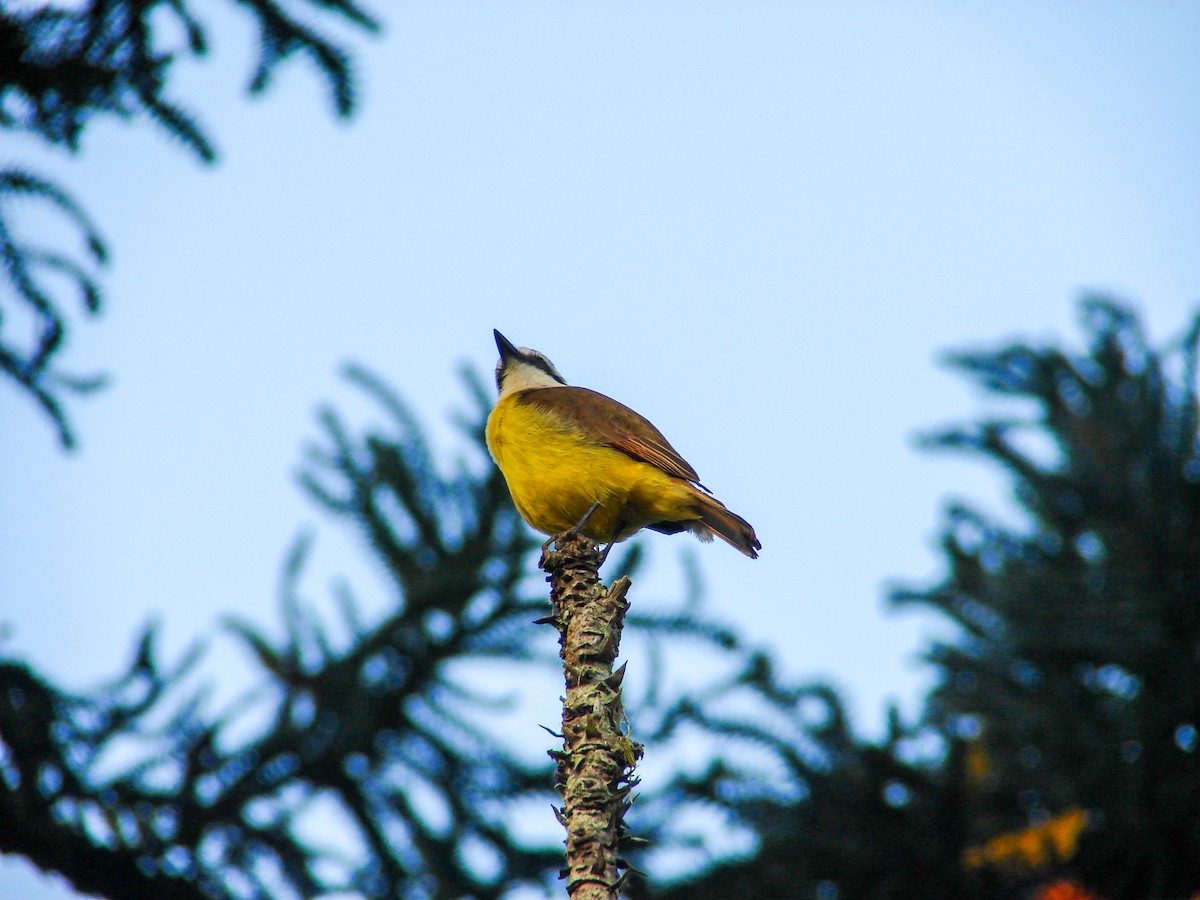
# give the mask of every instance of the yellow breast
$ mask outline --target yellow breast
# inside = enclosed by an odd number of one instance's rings
[[[697,518],[692,486],[599,441],[578,423],[563,421],[547,411],[522,404],[520,391],[501,398],[489,417],[486,432],[489,451],[503,473],[518,511],[531,526],[545,534],[556,534],[575,526],[596,501],[601,504],[582,531],[591,539],[602,542],[624,539],[648,524]]]

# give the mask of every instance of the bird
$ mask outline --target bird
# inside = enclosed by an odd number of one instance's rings
[[[665,534],[689,532],[706,543],[716,536],[753,560],[762,546],[752,526],[717,500],[699,481],[698,475],[651,422],[627,406],[588,388],[569,385],[543,353],[515,345],[494,329],[499,358],[496,368],[498,399],[487,420],[486,441],[491,456],[503,474],[518,512],[532,528],[553,537],[573,530],[598,543],[606,544],[602,562],[613,545],[645,528]]]

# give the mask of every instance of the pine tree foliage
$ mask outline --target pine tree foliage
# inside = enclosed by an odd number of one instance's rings
[[[367,617],[349,589],[339,589],[336,622],[304,596],[302,585],[309,542],[302,539],[284,567],[282,633],[230,616],[225,627],[256,664],[257,683],[228,708],[213,709],[198,648],[177,664],[163,666],[152,628],[142,636],[127,671],[109,685],[88,693],[67,692],[16,658],[0,659],[0,852],[21,854],[42,870],[59,872],[78,890],[112,898],[309,898],[342,891],[365,897],[501,897],[519,886],[553,886],[562,860],[561,837],[552,818],[553,763],[541,754],[556,743],[527,721],[513,737],[514,722],[497,715],[518,691],[561,692],[561,672],[551,632],[532,623],[549,611],[544,585],[531,574],[538,542],[516,515],[500,473],[485,460],[483,429],[489,402],[476,378],[474,410],[461,421],[470,438],[470,454],[452,468],[439,461],[408,408],[370,372],[351,366],[347,376],[374,400],[384,424],[357,431],[332,409],[321,411],[322,436],[309,447],[300,480],[322,507],[358,531],[394,592],[393,608]],[[645,672],[629,710],[635,736],[668,759],[684,718],[702,730],[718,720],[719,707],[747,709],[766,693],[770,663],[690,606],[652,604],[637,599],[625,634],[640,655],[629,668]],[[733,755],[704,774],[648,785],[634,829],[658,851],[687,845],[695,855],[700,836],[678,824],[690,809],[730,809],[731,799],[755,789],[759,773]],[[545,819],[544,838],[524,836],[518,822],[536,813]],[[706,662],[697,672],[677,670],[680,652]],[[614,562],[624,571],[637,567],[637,550]],[[729,720],[711,734],[746,729]]]
[[[67,6],[51,3],[25,8],[0,5],[0,129],[32,134],[50,144],[77,151],[86,126],[98,116],[129,118],[146,115],[206,163],[216,159],[216,149],[193,116],[168,96],[172,67],[179,57],[205,55],[209,41],[199,4],[181,0],[90,0]],[[0,170],[0,371],[15,380],[52,418],[64,448],[76,443],[63,407],[65,393],[94,391],[103,379],[70,377],[52,366],[64,346],[71,317],[62,294],[78,288],[83,293],[86,313],[97,314],[102,302],[95,270],[108,256],[97,231],[74,200],[61,188],[16,166]],[[236,5],[250,17],[258,31],[258,56],[248,90],[262,93],[279,64],[295,54],[307,54],[328,81],[337,115],[349,116],[354,106],[353,78],[347,53],[306,20],[322,16],[374,32],[379,26],[354,0],[303,0],[285,5],[269,0],[241,0]],[[21,232],[11,214],[14,198],[40,199],[66,213],[83,232],[87,245],[84,262],[37,245]],[[184,38],[181,47],[168,46],[169,36],[179,32]],[[26,337],[25,322],[32,321],[31,339]]]
[[[1103,897],[1167,898],[1187,896],[1200,889],[1200,495],[1200,438],[1195,376],[1200,318],[1174,351],[1153,351],[1131,311],[1100,297],[1081,306],[1091,348],[1085,357],[1050,347],[1013,346],[999,352],[960,354],[951,361],[994,394],[1032,404],[1039,414],[1032,421],[993,419],[938,435],[931,444],[981,455],[1007,471],[1028,521],[1012,528],[962,504],[950,509],[943,544],[950,568],[946,581],[932,591],[901,592],[896,599],[940,609],[963,629],[962,641],[935,644],[929,655],[942,677],[930,700],[930,720],[948,734],[970,737],[983,749],[973,823],[976,837],[1044,822],[1074,806],[1086,810],[1088,821],[1073,864]],[[1052,440],[1031,444],[1029,432]]]
[[[85,127],[95,115],[133,116],[146,113],[207,162],[216,157],[212,144],[192,116],[166,96],[171,67],[181,53],[199,56],[208,52],[208,36],[196,3],[185,0],[88,0],[71,8],[48,3],[35,9],[0,9],[0,127],[32,132],[49,142],[77,150]],[[258,28],[259,54],[249,90],[261,93],[278,63],[297,53],[308,53],[329,82],[338,115],[351,113],[354,95],[349,61],[345,52],[304,21],[306,16],[325,13],[371,31],[379,27],[369,14],[352,0],[306,0],[292,5],[305,9],[299,17],[274,0],[244,0],[238,3]],[[171,25],[181,26],[186,39],[182,47],[167,47],[162,35],[175,33]]]
[[[959,502],[948,508],[942,540],[948,575],[933,588],[896,591],[896,602],[937,608],[960,628],[956,638],[933,643],[927,656],[940,677],[921,722],[905,725],[893,711],[885,739],[872,743],[855,736],[840,697],[826,684],[791,685],[769,658],[689,605],[664,609],[634,592],[623,647],[631,669],[624,686],[634,738],[647,745],[644,789],[628,821],[650,843],[633,864],[676,877],[665,883],[635,882],[629,896],[879,898],[1183,898],[1200,891],[1200,611],[1200,415],[1195,386],[1200,318],[1176,346],[1152,349],[1131,312],[1111,301],[1093,298],[1082,305],[1089,344],[1085,354],[1020,344],[950,360],[1015,412],[944,431],[927,443],[989,459],[1011,477],[1023,519],[1013,524]],[[332,624],[301,597],[302,541],[287,567],[282,638],[239,618],[226,624],[260,666],[260,684],[244,703],[212,713],[194,654],[164,669],[148,631],[124,676],[87,695],[64,691],[15,658],[0,660],[0,848],[66,875],[78,888],[114,897],[312,897],[341,888],[367,896],[501,897],[518,886],[551,885],[561,856],[555,839],[518,838],[518,820],[530,806],[550,812],[552,766],[533,762],[495,717],[501,680],[545,676],[546,690],[557,692],[557,662],[549,633],[530,624],[547,610],[543,587],[529,580],[536,541],[522,526],[482,448],[486,393],[474,380],[475,409],[463,420],[473,453],[448,474],[403,403],[364,369],[348,373],[384,410],[385,425],[358,433],[333,411],[322,411],[323,438],[311,448],[301,480],[323,507],[357,528],[395,588],[395,608],[369,621],[344,591],[341,620]],[[706,747],[705,763],[673,767],[677,750]],[[469,678],[471,661],[503,676]],[[615,568],[637,567],[636,544]]]
[[[661,900],[749,900],[760,897],[895,900],[946,900],[970,895],[959,863],[963,825],[960,792],[953,766],[941,766],[919,747],[930,740],[930,733],[903,726],[893,709],[887,737],[879,744],[864,741],[854,733],[839,695],[828,685],[817,684],[772,692],[779,707],[794,719],[792,733],[776,728],[760,735],[785,764],[781,771],[763,774],[761,785],[772,785],[773,795],[741,797],[733,804],[736,814],[751,825],[758,841],[749,858],[693,873],[692,877],[654,893]]]
[[[793,803],[755,801],[737,810],[754,824],[761,840],[752,858],[710,871],[661,895],[670,898],[804,897],[1017,900],[1056,897],[1164,900],[1200,893],[1200,417],[1195,390],[1200,317],[1182,340],[1164,351],[1152,349],[1132,312],[1109,299],[1090,298],[1081,305],[1089,346],[1085,354],[1017,343],[999,351],[957,354],[950,361],[1016,414],[947,430],[926,442],[997,462],[1012,481],[1024,522],[1009,525],[961,502],[949,507],[942,541],[949,573],[934,589],[896,591],[894,601],[936,608],[958,625],[958,638],[932,644],[927,657],[940,676],[922,722],[904,727],[893,714],[889,737],[878,745],[862,741],[849,730],[835,695],[827,694],[828,725],[810,732],[809,752],[792,754],[781,782],[798,788]],[[783,750],[799,745],[777,734]]]
[[[56,424],[62,445],[72,447],[76,440],[62,405],[62,390],[84,393],[101,388],[104,378],[72,376],[50,365],[64,344],[68,318],[56,296],[52,279],[65,277],[78,294],[88,315],[99,312],[102,295],[93,269],[107,261],[107,248],[92,223],[74,201],[56,186],[27,172],[11,168],[0,172],[0,313],[10,313],[0,317],[0,371],[11,377],[31,395]],[[8,214],[13,203],[23,197],[44,200],[67,216],[85,236],[87,263],[82,264],[55,250],[20,241]],[[22,307],[33,318],[33,342],[29,346],[11,334],[17,330],[10,314]]]
[[[534,541],[516,518],[498,476],[440,475],[408,411],[358,369],[354,377],[373,388],[393,417],[397,436],[353,438],[335,412],[323,411],[324,441],[310,451],[303,482],[331,509],[361,527],[401,598],[393,612],[366,623],[348,592],[342,592],[342,622],[324,623],[301,596],[300,581],[308,544],[300,542],[285,569],[283,638],[275,640],[249,622],[230,617],[225,624],[258,663],[261,683],[232,707],[212,715],[204,701],[205,689],[160,666],[152,635],[143,638],[133,666],[112,688],[94,695],[68,698],[22,664],[10,663],[6,697],[19,697],[0,733],[6,746],[4,811],[6,849],[65,875],[78,889],[116,898],[188,896],[229,898],[310,897],[343,890],[367,896],[498,896],[504,884],[542,878],[558,864],[557,848],[520,846],[504,826],[508,811],[533,796],[546,811],[553,796],[548,764],[529,765],[477,725],[480,710],[498,703],[495,686],[473,687],[456,675],[455,662],[471,657],[528,664],[538,659],[531,623],[546,603],[519,590]],[[264,723],[249,740],[229,736],[247,730],[247,720]],[[114,754],[131,760],[113,774],[104,763]]]

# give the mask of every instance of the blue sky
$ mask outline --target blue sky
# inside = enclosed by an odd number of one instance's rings
[[[550,355],[567,379],[617,397],[654,420],[725,503],[754,523],[765,548],[755,563],[724,547],[653,535],[643,592],[667,594],[679,583],[675,558],[686,549],[701,561],[711,610],[777,653],[793,678],[826,677],[845,690],[862,731],[876,734],[888,698],[914,716],[929,675],[915,659],[924,639],[946,629],[928,616],[885,612],[886,585],[935,579],[938,511],[950,495],[1013,516],[998,473],[953,458],[916,452],[913,435],[982,410],[979,395],[936,363],[939,352],[1019,336],[1076,342],[1075,299],[1092,288],[1132,300],[1159,343],[1179,334],[1200,298],[1200,6],[1174,3],[622,3],[410,4],[379,12],[386,30],[377,40],[354,37],[361,106],[350,123],[333,122],[323,83],[300,61],[282,67],[264,100],[244,100],[251,35],[231,12],[213,17],[215,56],[181,66],[174,95],[209,127],[222,161],[206,169],[147,123],[97,123],[76,160],[49,153],[32,140],[9,139],[3,157],[60,179],[97,219],[114,250],[103,318],[75,325],[67,358],[73,370],[111,372],[109,391],[71,406],[83,445],[72,457],[57,452],[49,426],[13,388],[0,388],[0,519],[6,648],[73,686],[86,687],[118,670],[137,626],[158,615],[167,652],[177,652],[231,611],[273,626],[282,557],[301,527],[317,530],[310,594],[320,599],[331,576],[347,572],[376,611],[388,598],[354,543],[308,502],[294,484],[302,441],[315,436],[314,407],[328,399],[361,420],[372,415],[337,372],[351,358],[377,371],[413,404],[450,460],[464,450],[447,418],[466,398],[455,369],[465,361],[487,372],[495,362],[491,328]],[[62,889],[0,863],[0,896],[63,897]],[[211,664],[233,685],[246,666],[229,640],[215,641]]]

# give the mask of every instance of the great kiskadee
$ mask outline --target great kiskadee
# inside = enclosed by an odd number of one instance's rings
[[[752,559],[761,545],[751,525],[715,499],[699,481],[697,474],[650,421],[617,401],[589,389],[567,385],[548,358],[536,351],[515,346],[498,331],[493,331],[500,358],[495,372],[499,398],[488,419],[486,433],[489,450],[504,476],[517,509],[532,528],[552,536],[578,527],[587,538],[610,545],[646,528],[667,534],[689,531],[705,542],[715,535]]]

